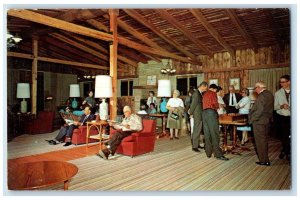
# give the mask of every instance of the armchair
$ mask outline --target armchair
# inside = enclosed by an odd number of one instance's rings
[[[55,113],[50,111],[40,111],[39,113],[38,111],[37,119],[30,120],[25,122],[24,127],[24,129],[25,133],[30,134],[48,133],[53,131],[53,122]]]
[[[116,152],[124,155],[131,156],[131,157],[143,154],[154,151],[154,148],[156,137],[155,133],[156,129],[156,120],[144,119],[142,119],[143,126],[143,130],[139,131],[140,132],[133,133],[129,136],[123,139],[121,143],[117,149]],[[110,134],[111,136],[116,133],[116,131],[111,129]]]

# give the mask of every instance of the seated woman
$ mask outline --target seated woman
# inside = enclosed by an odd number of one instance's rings
[[[146,110],[146,106],[145,105],[141,105],[140,108],[140,110],[136,113],[141,115],[148,114]]]
[[[108,159],[108,158],[110,154],[114,155],[116,150],[121,143],[124,138],[131,135],[132,133],[140,131],[143,129],[142,120],[138,115],[132,113],[132,109],[128,106],[124,106],[123,111],[125,117],[122,122],[121,124],[110,122],[109,123],[110,127],[111,126],[118,131],[116,132],[108,142],[108,145],[106,149],[100,150],[98,156],[102,157],[100,158]]]
[[[156,114],[157,112],[155,106],[155,104],[153,103],[151,103],[149,109],[148,110],[148,114]]]

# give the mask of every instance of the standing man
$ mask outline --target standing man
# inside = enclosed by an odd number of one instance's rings
[[[255,91],[258,95],[256,100],[249,114],[249,124],[252,124],[253,126],[254,137],[255,141],[257,154],[258,156],[259,162],[255,163],[259,165],[270,166],[270,161],[268,155],[268,133],[270,121],[272,117],[273,113],[274,105],[274,97],[270,91],[266,90],[266,86],[264,82],[260,81],[255,84]]]
[[[214,84],[211,84],[208,91],[203,95],[203,124],[204,128],[205,146],[205,151],[208,158],[210,158],[213,152],[215,158],[225,161],[229,160],[228,158],[224,157],[224,156],[221,149],[219,145],[220,141],[219,130],[219,123],[217,110],[219,106],[218,100],[216,92],[218,88],[218,86]]]
[[[279,156],[280,159],[283,159],[286,155],[286,159],[290,160],[291,146],[290,136],[291,134],[291,121],[290,117],[291,113],[290,108],[290,77],[289,75],[285,75],[280,77],[280,81],[281,89],[280,89],[275,93],[275,97],[274,108],[276,112],[277,116],[279,129],[280,137],[282,144],[282,150]]]
[[[193,129],[191,137],[192,143],[192,150],[196,152],[200,152],[199,148],[200,138],[200,134],[202,130],[202,98],[203,94],[207,89],[207,82],[203,82],[197,87],[199,88],[195,91],[194,92],[192,96],[192,101],[190,107],[190,115],[193,117],[194,123]]]
[[[235,105],[239,102],[242,97],[239,93],[235,93],[235,89],[233,85],[230,85],[229,88],[229,93],[225,94],[223,98],[224,102],[226,106],[225,107],[227,113],[238,113],[238,109],[236,109]]]

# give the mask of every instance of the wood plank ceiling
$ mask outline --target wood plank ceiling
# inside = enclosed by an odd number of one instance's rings
[[[290,14],[288,9],[281,9],[274,8],[270,9],[120,9],[117,22],[119,42],[118,51],[118,65],[126,71],[126,67],[137,67],[138,62],[145,63],[149,60],[159,60],[163,58],[168,58],[196,64],[201,64],[196,56],[205,55],[211,56],[215,53],[227,51],[232,54],[238,49],[250,48],[256,50],[260,47],[271,46],[277,44],[285,44],[290,42]],[[109,39],[97,39],[97,37],[89,37],[39,23],[27,19],[25,15],[16,16],[8,10],[7,29],[12,34],[21,36],[24,40],[14,49],[8,49],[11,51],[28,54],[32,54],[32,38],[39,38],[39,56],[62,60],[109,67]],[[26,10],[32,13],[36,13],[66,22],[109,34],[109,19],[108,10],[102,9],[38,9],[36,10]]]

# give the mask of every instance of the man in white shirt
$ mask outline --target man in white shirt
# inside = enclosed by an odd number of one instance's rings
[[[107,148],[103,150],[100,150],[98,156],[102,157],[100,158],[108,159],[108,158],[111,153],[113,156],[117,148],[120,144],[124,138],[130,135],[135,132],[141,131],[143,129],[141,116],[140,118],[137,114],[133,114],[131,108],[128,106],[124,106],[123,111],[125,117],[120,125],[113,122],[109,122],[110,126],[112,126],[117,131],[112,137],[109,141],[108,144]]]
[[[238,109],[236,109],[235,105],[239,102],[242,97],[239,93],[235,93],[235,89],[233,85],[230,85],[229,88],[229,93],[225,94],[223,98],[224,102],[226,106],[225,107],[227,113],[238,113]]]
[[[276,110],[277,118],[277,123],[279,127],[280,138],[282,143],[282,150],[279,156],[280,159],[283,159],[285,156],[288,160],[290,159],[291,147],[290,148],[291,143],[290,139],[291,133],[291,122],[290,115],[291,117],[290,104],[290,98],[291,100],[290,91],[290,77],[289,75],[285,75],[280,77],[280,81],[281,89],[280,89],[275,93],[274,108],[275,112]]]

